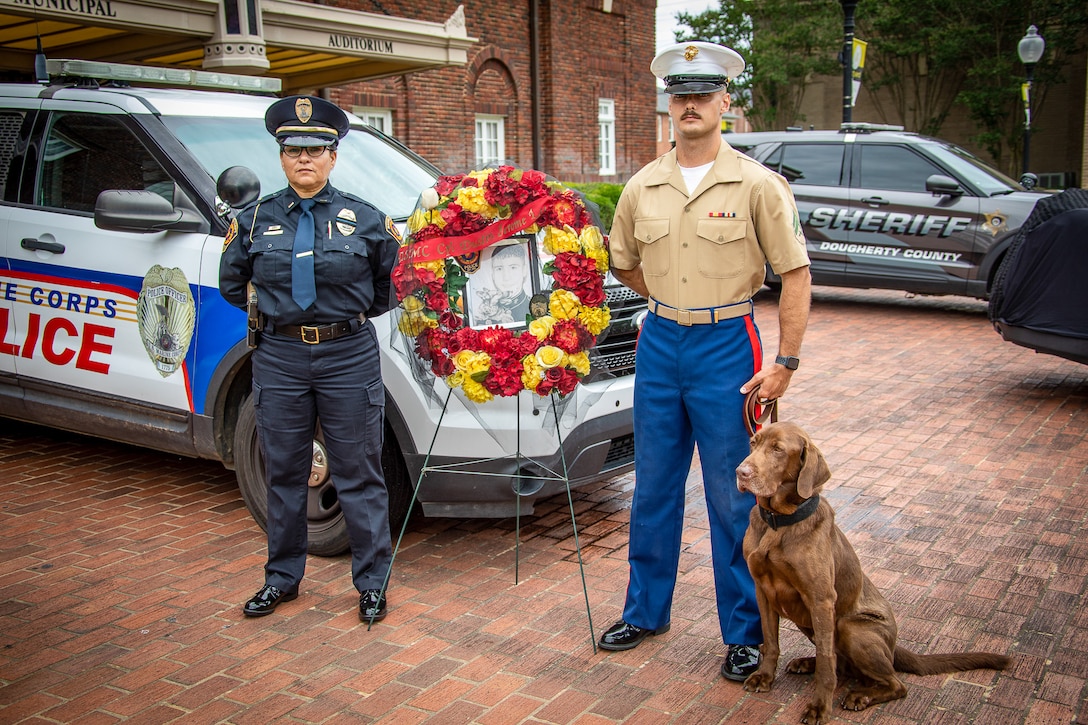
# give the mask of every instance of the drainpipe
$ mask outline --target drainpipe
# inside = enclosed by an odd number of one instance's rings
[[[541,101],[540,52],[539,21],[539,0],[529,0],[530,63],[532,132],[532,148],[533,168],[543,171],[544,160],[541,139],[542,134]]]

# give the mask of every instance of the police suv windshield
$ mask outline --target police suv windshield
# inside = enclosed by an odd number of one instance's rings
[[[973,185],[985,196],[993,196],[1026,190],[1020,184],[989,166],[979,159],[960,147],[944,143],[932,143],[927,145],[934,156],[941,162],[953,170],[955,175]]]
[[[337,188],[362,198],[397,220],[404,220],[410,215],[422,190],[432,185],[437,176],[425,164],[367,128],[354,126],[339,144],[337,163],[329,181]],[[215,180],[225,168],[241,165],[254,170],[261,182],[261,195],[269,194],[285,187],[288,183],[279,162],[276,142],[266,131],[262,118],[223,118],[163,115],[162,120],[191,152]]]

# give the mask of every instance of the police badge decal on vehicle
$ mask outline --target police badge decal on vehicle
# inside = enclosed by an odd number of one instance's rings
[[[137,320],[142,342],[151,360],[162,377],[168,377],[181,367],[191,341],[195,323],[195,305],[185,274],[178,268],[168,269],[155,264],[145,276],[136,307]]]

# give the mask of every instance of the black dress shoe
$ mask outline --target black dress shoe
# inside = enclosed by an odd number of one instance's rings
[[[759,668],[761,657],[759,647],[752,645],[728,645],[726,657],[721,667],[721,674],[724,678],[734,681],[743,682]]]
[[[359,613],[360,621],[366,622],[377,621],[384,619],[387,613],[387,601],[385,596],[381,594],[380,590],[375,589],[371,590],[366,590],[361,593],[359,604]]]
[[[284,592],[271,585],[265,585],[261,590],[245,603],[243,610],[245,616],[254,617],[264,616],[272,613],[281,602],[291,601],[297,598],[297,592]]]
[[[622,651],[632,649],[642,642],[646,637],[664,633],[670,630],[671,625],[667,624],[656,629],[645,629],[620,620],[604,633],[599,642],[601,649],[613,651]]]

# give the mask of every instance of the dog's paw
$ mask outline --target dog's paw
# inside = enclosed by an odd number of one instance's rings
[[[804,657],[794,659],[789,662],[786,668],[786,672],[793,674],[812,674],[815,670],[815,657]]]
[[[801,722],[807,725],[819,725],[828,721],[827,718],[829,708],[828,704],[815,701],[812,701],[806,708],[802,716]]]
[[[774,674],[757,671],[751,675],[744,681],[743,686],[744,690],[751,692],[767,692],[771,690],[774,680]]]
[[[843,698],[842,708],[845,710],[860,711],[865,709],[873,704],[873,698],[867,693],[859,691],[851,691]]]

